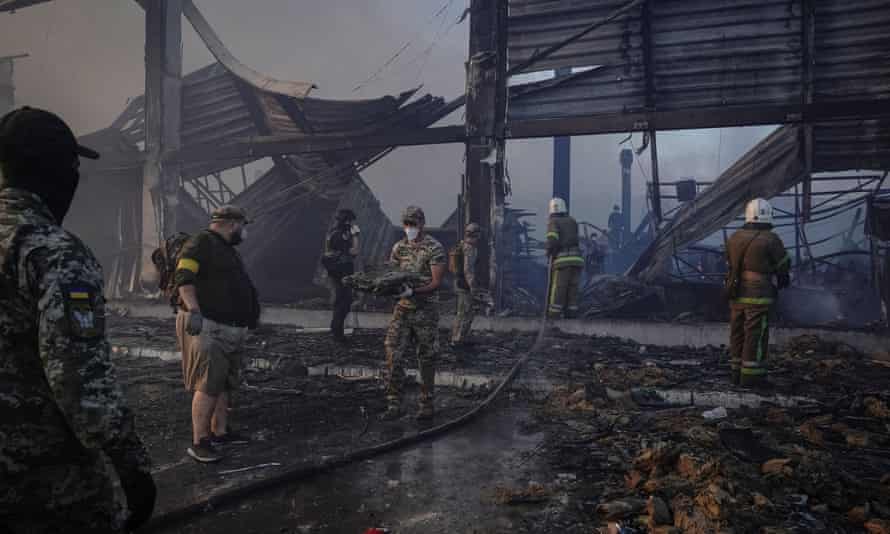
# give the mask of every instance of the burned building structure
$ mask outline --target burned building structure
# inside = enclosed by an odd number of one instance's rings
[[[459,142],[467,147],[459,210],[445,226],[457,236],[467,222],[479,222],[487,239],[480,253],[484,279],[502,310],[513,307],[511,300],[524,283],[517,261],[535,264],[520,211],[510,211],[504,147],[509,140],[634,132],[643,133],[652,158],[648,216],[633,235],[644,250],[626,273],[641,286],[663,283],[688,248],[732,223],[748,198],[795,194],[795,208],[787,221],[795,226],[797,268],[831,260],[812,255],[805,226],[839,210],[830,199],[816,205],[814,184],[839,171],[873,171],[878,177],[867,190],[858,174],[851,189],[860,205],[877,206],[889,157],[890,86],[886,39],[890,7],[874,0],[705,1],[695,0],[589,0],[572,3],[535,0],[472,0],[469,11],[470,33],[466,95],[449,101],[410,94],[359,102],[335,102],[309,98],[310,83],[274,80],[238,63],[190,0],[139,2],[146,10],[146,96],[134,99],[114,125],[88,139],[110,154],[93,170],[95,191],[80,193],[84,200],[119,190],[118,215],[100,226],[77,215],[89,207],[76,203],[71,224],[88,236],[95,232],[113,295],[134,294],[146,272],[148,248],[173,230],[191,230],[212,205],[232,201],[263,214],[257,221],[272,238],[245,246],[245,255],[258,279],[269,279],[265,293],[300,298],[292,279],[312,280],[317,272],[317,262],[292,263],[277,261],[288,247],[319,251],[321,243],[306,237],[320,231],[337,206],[359,207],[361,222],[369,229],[365,262],[373,263],[394,235],[357,171],[398,146]],[[658,162],[658,131],[776,124],[780,127],[688,201],[665,211]],[[181,77],[181,18],[188,20],[219,62],[185,77]],[[266,156],[275,160],[267,175],[237,194],[228,189],[218,173]],[[880,239],[871,239],[867,252],[875,282],[886,247]],[[466,118],[464,125],[433,127],[435,122],[463,105]],[[560,75],[542,82],[511,83],[518,74],[559,71]],[[2,12],[25,7],[34,0],[20,0],[0,4]],[[310,197],[320,207],[309,222],[305,203]],[[300,236],[288,235],[287,228],[300,228]]]

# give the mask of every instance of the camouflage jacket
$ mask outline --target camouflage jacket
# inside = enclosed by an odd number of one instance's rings
[[[463,278],[457,280],[457,285],[459,290],[473,290],[477,289],[476,276],[476,272],[478,261],[478,247],[463,240],[460,244],[462,249],[463,263]]]
[[[389,262],[392,266],[402,271],[418,273],[423,276],[432,278],[432,267],[438,265],[446,266],[447,260],[444,246],[438,241],[426,233],[419,242],[411,243],[405,237],[395,244],[390,255]],[[411,299],[403,299],[400,304],[408,307],[417,306],[438,302],[438,290],[429,294],[417,295]]]
[[[0,190],[0,279],[3,285],[0,297],[0,518],[22,512],[23,508],[64,510],[102,495],[110,496],[110,474],[104,469],[100,451],[105,453],[120,475],[149,470],[148,454],[135,432],[133,418],[126,406],[110,358],[110,347],[105,335],[103,279],[99,264],[89,249],[77,238],[60,227],[40,198],[21,189],[8,188]]]

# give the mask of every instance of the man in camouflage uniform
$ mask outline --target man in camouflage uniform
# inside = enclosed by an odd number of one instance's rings
[[[419,207],[409,206],[404,213],[402,219],[406,237],[394,244],[389,260],[390,264],[402,271],[419,273],[430,279],[429,283],[417,288],[404,287],[396,304],[385,340],[387,361],[386,384],[387,410],[381,417],[385,420],[392,420],[401,417],[401,402],[403,383],[405,379],[404,357],[413,344],[417,353],[421,382],[420,410],[417,415],[418,420],[430,420],[433,416],[435,360],[438,349],[438,290],[446,272],[446,255],[443,246],[434,238],[424,233],[425,215]]]
[[[456,316],[451,339],[451,345],[457,347],[465,343],[471,329],[476,312],[474,298],[475,294],[478,290],[476,282],[476,271],[478,259],[478,245],[481,234],[481,227],[474,222],[465,227],[464,238],[458,245],[461,251],[462,260],[460,268],[456,275],[456,285],[457,305]]]
[[[110,346],[106,339],[102,270],[92,253],[78,238],[59,227],[69,208],[79,180],[79,155],[95,159],[99,154],[78,145],[70,129],[60,118],[46,111],[22,107],[0,119],[0,258],[3,289],[0,299],[0,532],[16,534],[55,533],[108,533],[135,529],[151,517],[156,491],[150,472],[148,454],[136,433],[133,418],[127,408],[110,359]],[[113,473],[108,472],[103,456],[109,459],[125,493],[130,514],[127,521],[112,492]]]

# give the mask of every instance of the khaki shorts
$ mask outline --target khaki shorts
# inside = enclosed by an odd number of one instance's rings
[[[202,330],[198,336],[192,336],[186,333],[187,313],[180,310],[177,315],[176,329],[179,346],[182,354],[183,379],[185,388],[189,391],[198,391],[214,396],[237,389],[240,382],[243,347],[247,332],[247,328],[224,325],[204,318]]]

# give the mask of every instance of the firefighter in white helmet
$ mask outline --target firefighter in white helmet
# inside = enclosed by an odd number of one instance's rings
[[[553,198],[550,202],[548,227],[546,237],[546,245],[551,267],[551,282],[548,291],[548,315],[552,318],[575,318],[578,313],[578,293],[582,270],[585,262],[580,249],[578,223],[569,215],[565,201],[560,198]]]
[[[767,369],[766,364],[769,339],[769,314],[778,292],[790,284],[790,258],[781,239],[773,231],[773,209],[769,202],[761,198],[756,198],[747,204],[745,214],[745,225],[731,236],[726,245],[728,268],[726,284],[727,296],[730,300],[730,359],[733,382],[745,386],[766,386]]]

